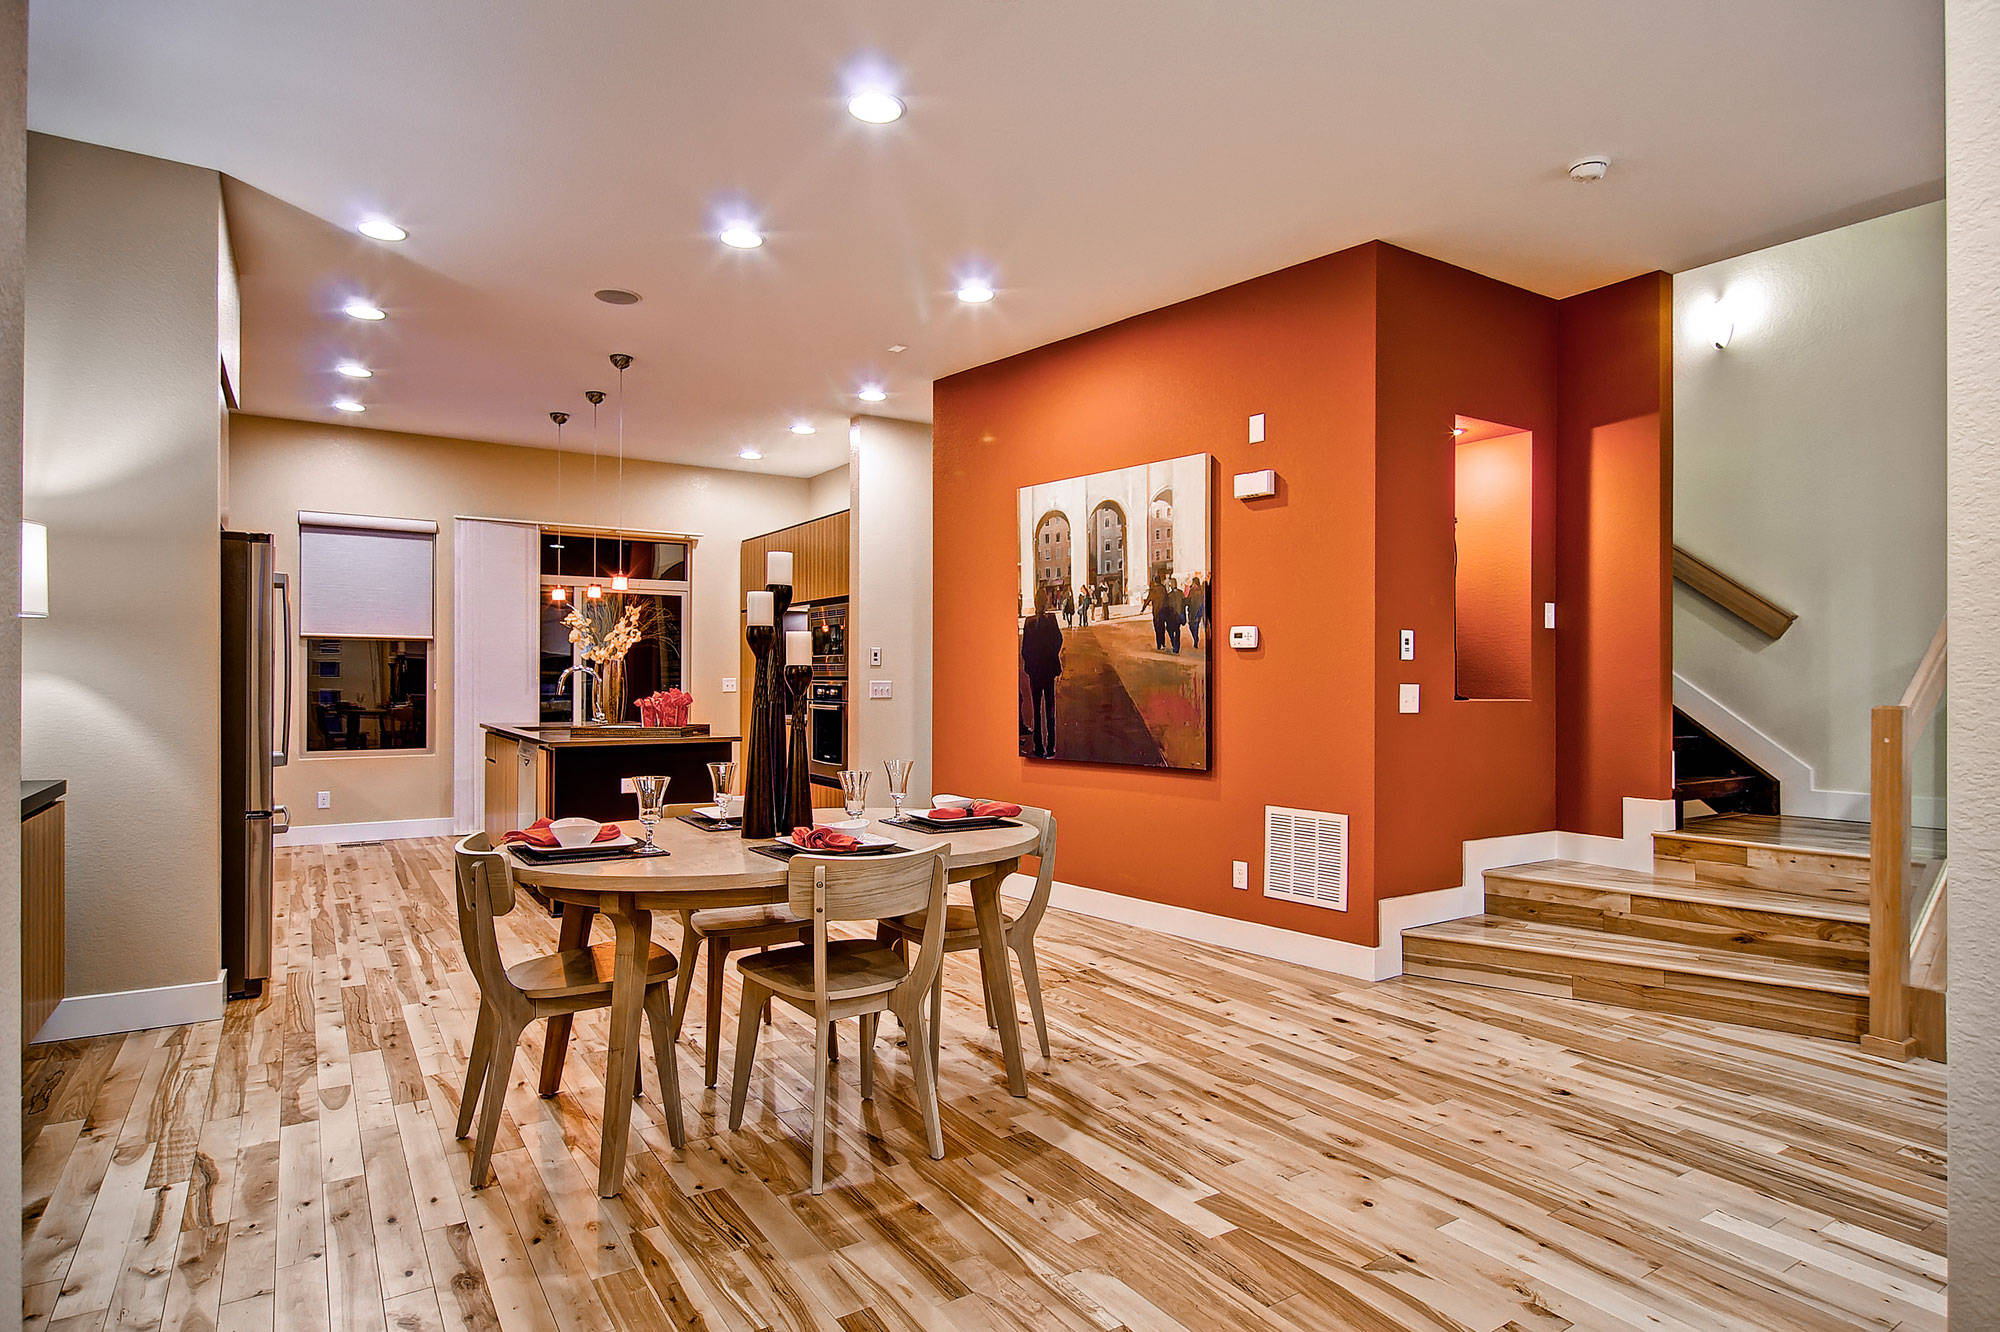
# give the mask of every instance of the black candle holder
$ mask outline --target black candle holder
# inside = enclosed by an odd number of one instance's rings
[[[784,676],[791,703],[791,729],[787,767],[786,800],[784,806],[790,827],[812,827],[812,817],[807,750],[807,718],[812,689],[812,666],[809,662],[804,664],[790,663],[785,668]]]
[[[786,719],[790,710],[785,699],[786,638],[783,627],[785,614],[792,601],[793,589],[790,583],[771,583],[765,588],[772,595],[774,604],[774,642],[765,668],[768,674],[766,706],[768,710],[767,749],[768,774],[774,817],[783,817],[788,809],[788,769],[786,735]]]
[[[777,634],[774,626],[752,625],[746,628],[746,642],[756,658],[750,714],[750,733],[745,750],[744,806],[740,833],[746,839],[765,839],[775,836],[775,789],[771,773],[772,747],[770,738],[772,678],[768,668]]]

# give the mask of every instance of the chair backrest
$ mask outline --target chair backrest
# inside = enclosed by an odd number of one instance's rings
[[[1023,806],[1020,821],[1037,829],[1040,834],[1035,854],[1039,862],[1036,884],[1026,905],[1017,919],[1015,928],[1032,935],[1047,907],[1052,888],[1057,836],[1057,823],[1052,810]]]
[[[508,860],[504,852],[494,849],[485,833],[476,832],[460,840],[455,847],[456,898],[462,945],[470,966],[483,992],[496,994],[508,985],[493,920],[512,911],[515,900]]]
[[[787,881],[788,904],[793,913],[811,919],[816,989],[823,999],[826,993],[827,925],[833,921],[874,920],[927,912],[926,930],[903,985],[920,993],[927,991],[941,962],[948,876],[945,847],[876,856],[846,857],[799,855],[791,859]]]

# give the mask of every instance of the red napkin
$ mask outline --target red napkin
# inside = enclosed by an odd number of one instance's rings
[[[970,810],[975,817],[1010,818],[1021,814],[1021,807],[1016,804],[998,801],[979,801]]]
[[[794,827],[793,832],[793,842],[799,846],[807,849],[837,851],[851,851],[857,849],[862,845],[857,838],[834,829],[823,827]]]
[[[524,844],[544,848],[554,848],[560,845],[551,829],[552,821],[545,818],[534,822],[526,829],[507,832],[503,837],[503,844]],[[620,836],[620,829],[614,824],[603,824],[593,840],[599,842],[612,840]]]
[[[925,817],[937,821],[952,820],[966,817],[968,810],[964,807],[956,806],[932,808]]]

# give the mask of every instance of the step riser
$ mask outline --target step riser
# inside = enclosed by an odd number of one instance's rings
[[[1805,1035],[1855,1041],[1866,1028],[1867,1002],[1865,998],[1664,971],[1654,968],[1462,942],[1405,936],[1404,968],[1407,975],[1473,983],[1520,992],[1566,997]]]
[[[1840,902],[1865,903],[1869,900],[1869,858],[1692,840],[1659,833],[1655,838],[1655,874],[1663,877],[1719,886],[1755,888]]]
[[[1670,941],[1714,950],[1738,952],[1849,971],[1865,972],[1868,964],[1868,927],[1838,920],[1750,910],[1609,891],[1600,888],[1517,881],[1489,871],[1486,877],[1486,910],[1489,914],[1628,936]]]

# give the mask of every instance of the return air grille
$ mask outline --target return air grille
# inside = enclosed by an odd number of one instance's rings
[[[1348,816],[1277,807],[1267,807],[1264,870],[1265,896],[1343,911],[1347,906]]]

